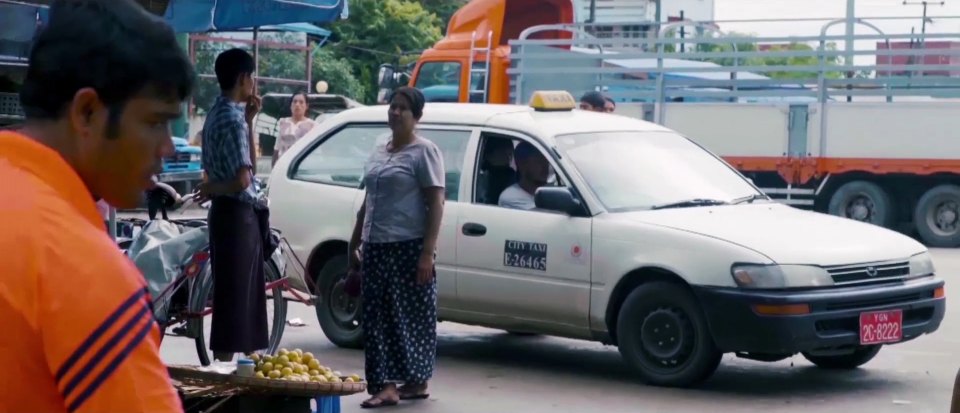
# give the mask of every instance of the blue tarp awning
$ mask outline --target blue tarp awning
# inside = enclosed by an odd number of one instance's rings
[[[291,23],[289,24],[284,24],[264,26],[258,27],[262,31],[273,31],[296,32],[304,33],[321,37],[328,37],[331,35],[331,31],[309,23]],[[247,28],[248,30],[253,28]]]
[[[241,30],[253,27],[281,25],[295,23],[325,23],[344,18],[347,12],[347,0],[249,0],[237,1],[215,0],[171,0],[164,15],[164,19],[178,32],[196,33],[200,32]]]
[[[316,25],[348,17],[348,0],[209,0],[171,0],[163,18],[178,32],[237,31],[249,30],[255,27],[265,30],[294,31],[327,38],[332,32]],[[49,6],[0,1],[0,63],[7,62],[23,63],[27,57],[38,27],[47,22]]]

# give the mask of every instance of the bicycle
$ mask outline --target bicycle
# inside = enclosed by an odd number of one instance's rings
[[[131,238],[118,243],[125,254],[136,260],[140,255],[131,256],[130,248],[135,248],[140,244],[148,244],[152,239],[145,240],[139,237],[149,237],[158,232],[163,236],[174,235],[152,245],[156,248],[169,244],[173,252],[175,277],[152,300],[154,316],[163,333],[160,338],[168,335],[193,339],[201,366],[211,365],[203,319],[213,313],[213,281],[205,219],[158,219],[151,221],[135,218],[118,219],[118,224],[123,223],[131,234]],[[264,270],[269,312],[272,302],[272,323],[269,327],[268,354],[275,354],[278,349],[285,329],[288,304],[290,300],[313,306],[313,300],[309,294],[305,296],[290,285],[286,270],[300,271],[301,276],[305,268],[279,230],[271,227],[271,236],[277,247],[266,260]],[[140,268],[149,283],[161,284],[167,281],[164,277],[169,271],[168,264],[161,262],[163,276],[151,273],[150,268]],[[184,204],[189,206],[193,197],[188,195]],[[144,262],[137,267],[146,266],[156,262]]]

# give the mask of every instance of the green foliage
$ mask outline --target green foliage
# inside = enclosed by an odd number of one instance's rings
[[[361,101],[374,102],[376,95],[376,75],[379,64],[389,62],[396,63],[402,53],[414,52],[428,48],[442,37],[440,19],[433,13],[425,9],[418,2],[403,0],[352,0],[350,4],[350,14],[348,19],[334,23],[330,28],[340,36],[340,42],[330,46],[337,57],[348,60],[352,67],[352,72],[365,86],[365,95],[356,97]]]
[[[209,109],[220,92],[215,76],[214,64],[217,56],[222,52],[234,47],[240,47],[253,54],[252,46],[237,43],[211,42],[196,42],[196,61],[195,66],[198,73],[204,76],[199,80],[197,89],[194,93],[194,102],[199,113]],[[262,47],[258,50],[258,73],[260,77],[296,80],[306,80],[306,55],[304,51]],[[289,93],[300,90],[306,89],[305,85],[300,85],[261,81],[258,85],[259,94],[274,93]],[[260,38],[265,41],[289,44],[303,45],[303,36],[296,33],[261,33]]]
[[[711,62],[724,66],[776,66],[816,66],[820,64],[819,58],[814,52],[816,48],[808,44],[794,42],[789,44],[770,46],[766,51],[800,51],[811,52],[807,55],[790,57],[778,56],[765,56],[759,55],[747,58],[721,57],[707,58],[702,60]],[[756,42],[744,41],[739,41],[735,43],[697,43],[695,48],[697,52],[758,52],[759,48]],[[804,71],[780,70],[761,73],[760,74],[777,79],[812,79],[817,77],[817,71]],[[834,67],[843,65],[843,58],[835,56],[828,56],[825,63],[826,67]],[[722,37],[736,38],[740,39],[754,37],[749,34],[731,32]],[[830,71],[826,74],[828,78],[843,78],[843,71]],[[837,50],[836,42],[829,42],[825,44],[826,51],[833,51]],[[665,45],[664,50],[669,53],[677,52],[677,45]],[[668,31],[668,36],[676,36],[675,31]],[[696,42],[696,38],[691,38],[691,42]]]
[[[200,76],[193,95],[194,103],[197,113],[201,114],[208,110],[212,105],[215,99],[220,93],[219,86],[215,78],[214,65],[215,60],[218,54],[235,46],[228,44],[216,42],[195,42],[195,69]],[[209,77],[202,75],[210,75]]]
[[[338,57],[335,52],[329,49],[320,49],[313,55],[313,65],[312,69],[314,83],[320,80],[324,80],[328,83],[329,87],[328,93],[342,95],[356,99],[367,95],[368,85],[363,82],[353,74],[353,67],[347,59]]]
[[[260,76],[296,80],[306,80],[307,53],[301,50],[294,50],[265,47],[261,47],[258,54],[258,68]],[[261,81],[258,85],[260,94],[271,93],[291,93],[295,91],[307,89],[304,85],[294,85],[281,83]],[[261,36],[271,42],[304,46],[304,35],[297,33],[265,33]]]
[[[376,75],[379,65],[383,63],[405,64],[415,60],[420,51],[430,47],[442,38],[448,19],[468,0],[351,0],[349,18],[326,26],[340,38],[314,50],[311,71],[313,84],[322,79],[329,84],[329,93],[341,94],[365,103],[374,103],[377,94]],[[260,47],[258,60],[260,77],[306,80],[306,57],[302,51]],[[214,75],[214,59],[220,52],[239,45],[210,42],[197,42],[196,66],[199,73]],[[194,95],[195,103],[200,111],[209,108],[220,91],[215,78],[202,78]],[[262,33],[261,39],[276,42],[303,45],[303,35],[295,33]],[[287,93],[302,89],[301,86],[272,82],[260,82],[260,94],[274,92]],[[252,52],[250,46],[241,46]]]
[[[468,0],[421,0],[421,4],[423,8],[435,14],[443,24],[442,30],[445,34],[446,24],[457,10],[468,2]]]

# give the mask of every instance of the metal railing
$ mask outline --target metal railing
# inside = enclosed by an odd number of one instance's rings
[[[745,37],[725,34],[711,23],[680,22],[657,26],[657,32],[648,37],[599,38],[590,34],[592,23],[543,25],[530,28],[508,43],[511,47],[511,97],[515,103],[526,103],[533,90],[562,84],[574,94],[600,89],[619,102],[667,103],[672,102],[758,102],[781,101],[809,102],[848,101],[881,101],[960,98],[960,34],[941,34],[885,33],[869,19],[855,19],[855,24],[874,33],[857,33],[852,36],[827,34],[830,29],[847,20],[839,19],[824,23],[820,32],[805,36],[767,36]],[[534,34],[552,31],[572,33],[572,39],[531,39]],[[698,35],[681,39],[674,35],[680,26],[694,26]],[[837,45],[852,38],[854,47],[847,51]],[[937,18],[958,21],[957,17]]]

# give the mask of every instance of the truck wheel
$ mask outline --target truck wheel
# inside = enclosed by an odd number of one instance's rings
[[[722,354],[714,344],[701,309],[692,294],[682,287],[675,284],[659,281],[640,285],[629,294],[620,311],[617,324],[618,348],[625,360],[638,371],[643,380],[653,385],[685,387],[696,384],[710,377],[720,364]]]
[[[887,228],[892,228],[895,221],[895,206],[887,192],[877,184],[866,181],[852,181],[843,185],[835,191],[830,200],[828,210],[830,214],[869,223]]]
[[[828,369],[854,369],[865,364],[874,358],[878,353],[882,346],[878,345],[872,346],[863,346],[856,349],[853,353],[844,355],[818,356],[807,353],[802,353],[807,360],[821,368]]]
[[[922,240],[929,246],[939,248],[951,248],[960,246],[960,187],[953,185],[940,185],[929,190],[918,200],[914,213],[914,224]]]
[[[360,298],[353,298],[347,295],[344,289],[348,266],[346,253],[330,258],[325,264],[317,277],[317,301],[315,305],[318,321],[325,335],[331,342],[340,347],[357,349],[362,348],[363,332],[360,322],[360,316],[361,302]]]

